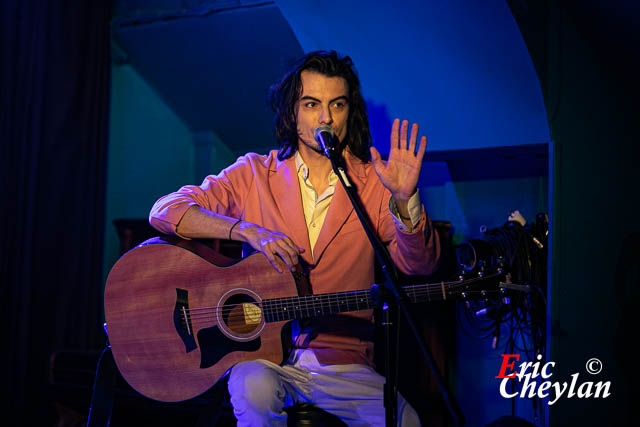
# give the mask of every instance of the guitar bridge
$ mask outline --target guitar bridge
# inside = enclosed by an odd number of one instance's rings
[[[193,329],[190,315],[189,315],[188,292],[187,290],[176,288],[177,296],[173,314],[174,325],[178,334],[185,345],[185,351],[188,353],[196,349],[196,343],[193,334]]]

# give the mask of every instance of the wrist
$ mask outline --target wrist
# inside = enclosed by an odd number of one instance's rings
[[[237,240],[239,239],[234,239],[234,236],[239,237],[239,226],[242,222],[242,220],[238,218],[231,226],[229,230],[229,233],[228,240]]]
[[[408,204],[408,200],[398,200],[394,197],[393,199],[395,203],[398,216],[403,220],[410,220],[410,214]]]
[[[406,225],[410,224],[414,226],[418,223],[421,215],[421,205],[417,187],[407,201],[402,198],[398,200],[392,195],[389,202],[389,209],[395,217],[397,219]]]
[[[398,211],[398,215],[400,219],[404,222],[411,221],[410,214],[407,213],[403,214],[399,209]]]
[[[403,192],[392,193],[392,196],[394,200],[398,205],[402,204],[406,206],[411,198],[415,195],[417,191],[417,187],[410,192],[409,193]]]
[[[256,224],[247,221],[241,220],[233,230],[233,235],[236,240],[244,242],[251,244],[251,240],[255,239],[256,231]]]

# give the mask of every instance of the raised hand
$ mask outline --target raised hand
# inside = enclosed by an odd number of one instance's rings
[[[243,221],[238,226],[233,229],[233,236],[248,243],[255,249],[263,253],[277,272],[282,273],[281,265],[283,261],[286,266],[290,271],[294,270],[299,261],[298,256],[305,249],[296,245],[291,238],[283,233],[277,231],[273,231],[259,226],[253,223]],[[277,260],[277,254],[282,261]]]
[[[416,152],[416,145],[418,134],[418,125],[414,123],[411,129],[411,134],[408,141],[408,121],[404,120],[400,127],[400,121],[397,117],[393,123],[390,137],[391,143],[389,158],[386,162],[382,161],[380,154],[375,147],[371,147],[372,162],[375,170],[382,183],[391,193],[395,201],[402,203],[407,201],[415,193],[422,163],[427,144],[427,136],[422,136]]]

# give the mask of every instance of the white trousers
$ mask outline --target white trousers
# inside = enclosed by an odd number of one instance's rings
[[[228,386],[238,426],[287,426],[287,415],[283,408],[298,403],[310,402],[322,409],[337,416],[350,427],[385,426],[385,411],[383,401],[383,387],[385,379],[369,366],[357,364],[341,365],[320,365],[312,351],[304,350],[297,350],[288,364],[281,366],[265,360],[242,362],[234,366],[230,374]],[[403,427],[421,426],[415,410],[398,394],[398,417]]]

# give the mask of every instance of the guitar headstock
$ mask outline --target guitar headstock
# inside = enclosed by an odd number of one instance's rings
[[[456,278],[452,281],[446,282],[448,286],[447,293],[447,299],[469,300],[484,299],[504,296],[504,288],[501,286],[510,281],[510,276],[501,265],[487,268],[483,263],[482,263],[473,270],[468,270],[461,268]]]

